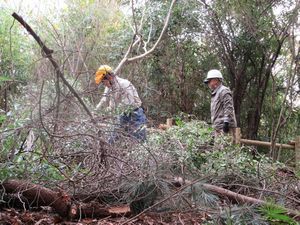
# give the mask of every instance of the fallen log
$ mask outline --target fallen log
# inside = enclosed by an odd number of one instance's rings
[[[237,193],[214,185],[204,183],[202,186],[207,190],[215,193],[222,196],[226,196],[232,200],[234,200],[239,203],[243,203],[260,204],[264,204],[265,202],[265,201],[247,196],[240,194]]]
[[[113,217],[121,215],[128,215],[131,213],[130,208],[128,205],[109,207],[104,207],[99,203],[95,202],[91,203],[84,203],[76,201],[77,202],[72,201],[73,197],[62,191],[54,191],[45,187],[25,181],[15,180],[6,180],[1,184],[0,188],[7,194],[17,194],[22,201],[26,201],[30,206],[34,206],[38,207],[43,206],[48,206],[52,207],[54,211],[64,218],[74,219],[87,217],[92,218],[100,218],[109,216]]]
[[[35,206],[51,206],[60,216],[64,217],[68,216],[71,204],[71,198],[66,194],[62,192],[56,192],[42,186],[30,183],[26,181],[12,180],[6,180],[1,184],[1,188],[6,192],[4,193],[13,194],[17,194],[21,196],[26,199],[29,204]]]
[[[234,201],[238,203],[245,204],[247,203],[259,205],[264,205],[269,203],[263,200],[259,199],[258,199],[240,194],[237,193],[224,188],[213,185],[212,184],[202,183],[203,188],[220,196],[220,197],[224,197],[225,196]],[[171,183],[176,187],[181,187],[181,188],[190,186],[196,183],[195,181],[184,180],[180,177],[176,177],[173,181],[169,182]],[[285,210],[287,214],[298,220],[300,220],[300,212],[296,210],[291,209],[280,206],[281,207]]]
[[[201,185],[207,190],[215,193],[219,195],[220,196],[226,196],[231,199],[236,201],[239,203],[248,203],[260,205],[268,204],[266,201],[250,197],[228,190],[224,188],[209,184],[204,183],[204,184]],[[298,211],[286,208],[280,206],[286,210],[286,211],[288,215],[292,216],[297,219],[300,220],[300,212]]]
[[[103,207],[100,203],[94,202],[90,203],[85,203],[73,204],[70,211],[69,218],[73,219],[84,218],[95,218],[112,217],[123,216],[127,216],[131,214],[130,207],[129,205],[118,206],[110,207]]]

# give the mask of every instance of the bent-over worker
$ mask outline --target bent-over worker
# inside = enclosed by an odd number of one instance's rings
[[[131,82],[126,79],[120,78],[119,76],[115,75],[111,67],[107,65],[100,66],[95,75],[95,83],[98,85],[102,83],[106,86],[102,97],[99,103],[96,107],[97,111],[103,107],[107,107],[111,110],[115,110],[120,112],[119,120],[120,126],[127,134],[141,141],[146,141],[146,124],[147,120],[142,107],[142,102],[138,94],[136,89]],[[119,135],[118,136],[115,131],[113,135],[110,139],[110,143],[113,143]]]

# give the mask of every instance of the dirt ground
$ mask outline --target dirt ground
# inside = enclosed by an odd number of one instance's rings
[[[171,225],[200,225],[209,218],[209,215],[203,212],[203,213],[189,211],[185,212],[179,212],[157,213],[146,213],[141,215],[136,218],[123,217],[113,218],[106,218],[98,219],[84,218],[80,220],[76,221],[69,221],[60,217],[56,214],[50,212],[44,211],[35,212],[25,211],[18,211],[14,209],[3,209],[0,213],[0,225],[48,225],[52,224],[69,225],[120,225],[124,224],[133,225]]]

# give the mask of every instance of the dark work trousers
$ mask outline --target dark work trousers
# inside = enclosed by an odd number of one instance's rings
[[[147,120],[142,107],[140,107],[135,109],[129,113],[122,113],[119,117],[119,128],[121,128],[121,132],[124,132],[124,134],[134,138],[141,142],[145,141],[146,139],[146,126]],[[109,139],[109,143],[114,143],[120,136],[115,130]]]

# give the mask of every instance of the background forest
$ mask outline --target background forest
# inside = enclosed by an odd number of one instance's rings
[[[44,9],[37,12],[25,4],[12,5],[10,1],[0,2],[0,180],[4,181],[12,178],[27,180],[50,188],[57,187],[73,194],[103,193],[118,187],[126,195],[107,202],[109,204],[129,202],[138,212],[154,204],[147,201],[133,205],[144,190],[153,193],[162,198],[171,191],[165,182],[172,176],[182,176],[188,180],[200,178],[207,183],[211,183],[234,190],[247,185],[280,192],[284,196],[294,197],[290,201],[270,197],[272,203],[284,202],[282,206],[299,210],[300,194],[294,194],[290,185],[299,185],[300,171],[293,171],[294,176],[291,182],[278,185],[276,178],[279,169],[295,166],[293,152],[273,147],[269,149],[256,149],[249,147],[227,146],[226,151],[210,151],[210,91],[203,81],[208,70],[214,68],[222,70],[225,84],[232,90],[237,121],[244,138],[281,143],[287,143],[300,135],[300,4],[299,0],[180,0],[174,1],[148,0],[63,0],[65,1],[39,3]],[[108,145],[106,139],[112,128],[115,115],[104,109],[95,112],[95,107],[99,101],[104,88],[96,86],[94,82],[95,70],[102,64],[109,64],[118,71],[121,76],[131,81],[138,90],[148,119],[148,142],[142,146],[127,140],[114,147]],[[233,216],[234,212],[225,211],[209,218],[213,221],[206,224],[240,224],[257,218],[257,224],[273,224],[279,219],[270,217],[270,208],[260,208],[260,212],[246,214],[243,207],[238,216]],[[59,67],[54,68],[35,40],[12,16],[13,11],[19,14],[32,28],[47,47],[53,50],[52,56]],[[200,205],[216,207],[217,197],[200,191],[202,186],[195,186],[181,195],[193,196],[192,205],[200,199]],[[156,131],[159,123],[165,122],[166,118],[173,118],[177,126],[163,133]],[[177,196],[171,206],[159,206],[163,209],[177,206],[188,207],[183,199]],[[247,195],[250,191],[246,187],[238,192]],[[201,197],[194,196],[194,192],[201,193]],[[285,224],[296,224],[292,219]],[[63,80],[58,71],[62,72]]]

